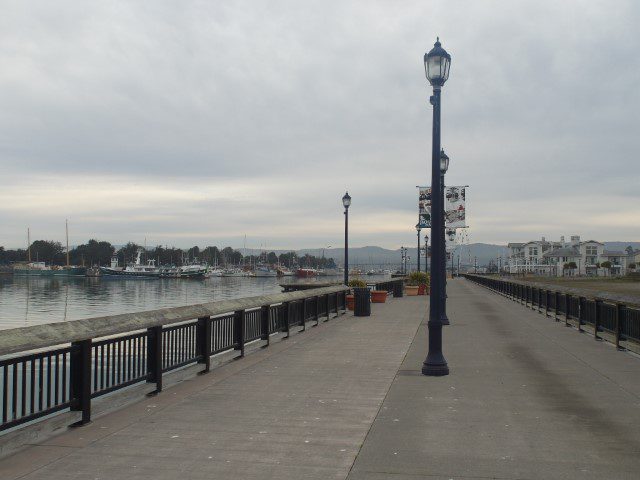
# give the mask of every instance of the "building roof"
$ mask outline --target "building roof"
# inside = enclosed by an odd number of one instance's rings
[[[600,245],[604,245],[604,243],[593,240],[587,240],[589,241],[584,241],[579,243],[582,244],[595,243]]]
[[[618,251],[604,250],[602,255],[605,256],[625,256],[627,255],[626,252],[620,251]]]
[[[514,248],[521,247],[525,245],[524,243],[508,243],[507,247],[510,248]]]
[[[545,253],[543,256],[546,257],[581,257],[580,253],[574,248],[570,247],[563,248],[558,248],[550,252]]]

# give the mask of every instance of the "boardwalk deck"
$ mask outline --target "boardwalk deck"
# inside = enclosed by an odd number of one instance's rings
[[[450,280],[448,311],[452,324],[444,333],[444,349],[452,375],[439,378],[423,377],[419,371],[426,352],[426,297],[406,297],[375,305],[371,317],[344,316],[211,372],[167,389],[163,394],[96,419],[91,425],[69,431],[0,461],[0,479],[200,479],[223,478],[246,479],[388,479],[401,480],[465,478],[544,479],[555,478],[606,479],[637,479],[640,471],[640,359],[547,318],[462,279]]]

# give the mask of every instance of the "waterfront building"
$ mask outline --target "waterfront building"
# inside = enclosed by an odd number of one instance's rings
[[[575,235],[570,237],[570,241],[566,242],[563,235],[558,242],[547,241],[544,236],[539,240],[535,240],[524,243],[509,243],[508,261],[506,270],[510,273],[527,273],[556,276],[569,276],[584,275],[593,276],[626,275],[628,265],[640,261],[640,250],[620,251],[604,250],[604,243],[593,240],[581,241],[579,236]],[[609,262],[612,268],[602,268],[603,262]]]

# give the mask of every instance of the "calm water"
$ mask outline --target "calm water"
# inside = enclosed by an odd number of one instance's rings
[[[54,322],[179,306],[281,292],[280,283],[296,281],[290,277],[284,280],[276,278],[219,277],[202,280],[101,278],[63,278],[7,276],[0,276],[0,329],[14,328]],[[340,281],[340,277],[321,277],[318,281]],[[384,277],[366,277],[367,281],[382,281]]]

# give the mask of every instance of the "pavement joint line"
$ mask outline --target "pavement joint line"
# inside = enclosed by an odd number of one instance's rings
[[[584,366],[587,367],[609,381],[613,384],[632,397],[640,401],[640,395],[635,394],[611,378],[610,376],[591,365],[581,358],[577,356],[567,349],[564,344],[556,340],[545,332],[546,328],[544,327],[540,328],[527,321],[526,320],[525,325],[555,345],[564,352],[579,362]],[[511,304],[507,302],[493,302],[498,304],[504,311],[508,310],[507,305]],[[491,289],[486,289],[495,294],[496,295],[489,297],[497,300],[504,297]],[[640,359],[640,355],[632,354],[633,357]],[[622,353],[632,353],[625,349]],[[532,313],[537,313],[535,310],[531,309]],[[609,345],[614,348],[616,347],[610,343]],[[479,285],[471,283],[474,287]],[[607,342],[602,342],[601,344],[609,344]],[[560,322],[561,327],[565,325]],[[505,297],[504,296],[505,300],[511,300]],[[558,322],[553,321],[552,325]],[[528,311],[526,307],[524,311]],[[577,332],[576,328],[573,329]],[[585,333],[589,332],[583,331]]]
[[[378,408],[361,443],[345,478],[348,478],[352,471],[356,462],[376,420],[380,414],[385,401],[392,387],[398,376],[400,368],[406,359],[409,353],[411,345],[416,339],[424,320],[427,317],[426,312],[428,312],[428,305],[431,303],[427,303],[427,308],[423,312],[423,321],[419,322],[410,343],[399,364],[398,370],[389,384],[384,396],[381,400]]]

